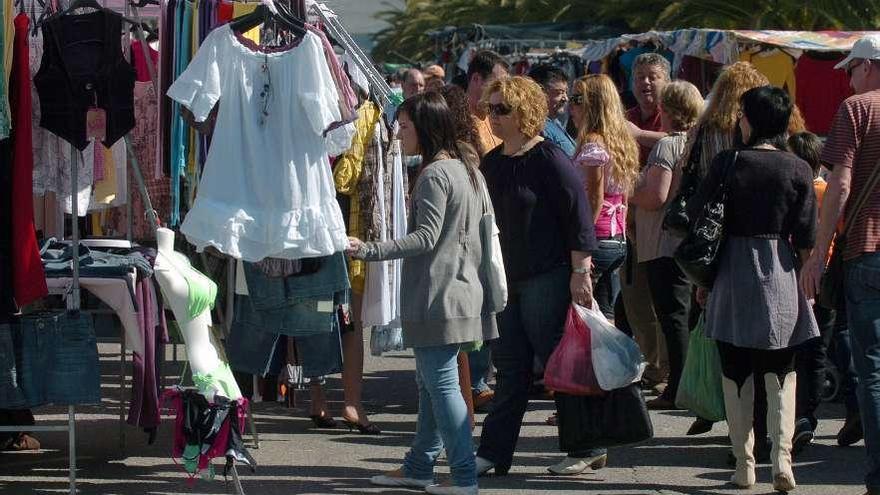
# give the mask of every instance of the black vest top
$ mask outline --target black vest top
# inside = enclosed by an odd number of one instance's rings
[[[136,71],[123,57],[121,45],[122,17],[113,11],[101,10],[81,15],[62,15],[43,23],[42,29],[44,49],[40,67],[33,80],[39,97],[41,114],[40,126],[66,140],[82,151],[89,145],[86,136],[86,116],[89,109],[96,106],[106,112],[105,146],[110,147],[135,126],[133,97]]]

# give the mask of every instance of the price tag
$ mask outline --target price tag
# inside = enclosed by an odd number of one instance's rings
[[[106,127],[106,114],[105,110],[96,107],[92,107],[87,111],[86,118],[86,135],[87,139],[93,139],[98,141],[102,141],[105,139]]]

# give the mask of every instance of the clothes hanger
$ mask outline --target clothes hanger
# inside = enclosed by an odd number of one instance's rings
[[[261,3],[252,13],[246,14],[230,21],[230,26],[233,31],[241,33],[272,20],[276,21],[283,25],[285,28],[302,37],[306,32],[305,24],[303,20],[295,17],[283,4],[274,4],[278,13],[273,13],[265,3]]]

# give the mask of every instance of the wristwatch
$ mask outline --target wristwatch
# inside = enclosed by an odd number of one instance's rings
[[[578,274],[586,274],[590,272],[591,271],[587,268],[572,268],[572,272]]]

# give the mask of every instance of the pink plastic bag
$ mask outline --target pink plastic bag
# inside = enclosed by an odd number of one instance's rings
[[[573,304],[569,309],[563,336],[547,363],[544,374],[545,387],[551,390],[572,395],[600,395],[604,393],[599,385],[593,369],[590,330],[579,315]]]

